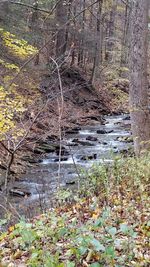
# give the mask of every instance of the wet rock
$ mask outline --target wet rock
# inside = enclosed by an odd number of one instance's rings
[[[92,136],[88,136],[87,138],[86,136],[86,140],[91,141],[98,141],[98,138]]]
[[[12,196],[23,197],[32,195],[31,194],[31,192],[27,191],[25,191],[22,189],[14,187],[15,188],[13,188],[9,190],[9,194]]]
[[[38,159],[33,158],[28,156],[24,156],[23,158],[22,156],[22,160],[32,164],[35,164],[40,162],[40,160]]]
[[[61,156],[60,161],[67,161],[68,159],[68,157],[62,157]],[[59,158],[55,158],[54,161],[55,162],[59,162]]]
[[[124,122],[126,120],[130,120],[130,115],[127,116],[123,118]]]
[[[93,116],[87,116],[86,118],[91,120],[100,121],[101,121],[102,117],[101,119],[101,116],[95,116],[91,115]]]
[[[76,127],[72,129],[66,131],[66,134],[77,134],[81,129],[81,127]]]
[[[80,140],[77,138],[75,138],[71,141],[74,142],[78,142]]]
[[[59,153],[60,146],[59,141],[54,143],[52,141],[51,143],[39,141],[37,146],[34,149],[34,153],[37,154],[51,153],[56,152],[56,154],[60,154]],[[63,145],[62,147],[62,151],[65,151],[65,147]],[[64,152],[61,153],[64,155]]]
[[[118,126],[127,131],[129,131],[131,130],[131,123],[126,123],[126,121],[122,122],[124,121],[119,122],[115,123],[115,125],[120,125]]]
[[[80,160],[86,161],[87,160],[92,160],[97,158],[97,154],[93,154],[91,155],[86,155],[81,157]]]
[[[114,150],[113,153],[116,154],[120,153],[119,149],[118,148]]]
[[[115,132],[113,131],[115,130],[111,130],[107,131],[107,134]]]
[[[78,131],[82,130],[80,129],[82,128],[78,126],[74,128],[73,129],[73,130]]]
[[[55,146],[47,144],[44,144],[40,146],[35,149],[34,152],[36,153],[40,151],[44,151],[44,153],[50,153],[54,152],[56,148],[55,147]]]
[[[93,146],[95,145],[90,142],[86,141],[81,141],[81,139],[78,143],[81,145],[86,146]]]
[[[74,146],[72,147],[77,146],[78,146],[78,144],[74,142],[70,142],[66,145],[71,147]]]
[[[61,158],[61,161],[67,161],[68,159],[68,157],[65,157]]]
[[[107,133],[106,130],[97,130],[97,134],[106,134]]]
[[[43,154],[45,151],[40,148],[35,148],[34,151],[35,154]]]
[[[40,163],[40,159],[39,159],[31,158],[33,159],[30,159],[27,161],[31,164],[36,164]]]
[[[120,122],[115,122],[114,125],[122,125],[122,121],[118,121]]]
[[[39,163],[43,163],[43,159],[39,159],[38,162]]]
[[[117,137],[116,140],[122,142],[129,143],[133,143],[133,137],[131,136],[127,136],[123,137]]]
[[[108,143],[104,141],[105,142],[102,142],[103,145],[107,145]]]
[[[78,131],[71,129],[73,130],[70,130],[66,131],[66,134],[77,134],[78,132]]]
[[[100,129],[102,130],[97,130],[97,134],[108,134],[113,132],[113,130],[108,130]]]
[[[63,147],[61,150],[61,156],[68,156],[70,154],[69,151],[68,151]],[[60,151],[58,148],[56,151],[56,155],[58,155],[59,157]]]
[[[76,138],[71,141],[79,144],[79,145],[88,146],[93,146],[95,145],[90,142],[82,140],[80,140]]]
[[[76,183],[76,181],[74,180],[70,181],[66,181],[66,185],[72,185]]]

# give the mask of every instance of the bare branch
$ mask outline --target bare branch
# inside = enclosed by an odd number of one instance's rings
[[[60,71],[58,63],[51,57],[50,58],[55,65],[56,65],[58,76],[60,90],[61,102],[61,107],[59,107],[59,103],[58,102],[59,112],[59,140],[60,144],[59,153],[59,161],[58,176],[58,189],[60,185],[60,179],[61,163],[61,159],[62,143],[62,139],[61,124],[62,117],[63,113],[64,103],[63,91],[62,82],[60,74]]]
[[[37,6],[27,4],[20,2],[9,1],[10,4],[13,4],[27,7],[28,8],[29,8],[40,11],[41,12],[43,12],[49,14],[50,12],[50,11],[36,7]]]
[[[21,67],[17,73],[14,77],[11,82],[6,88],[6,90],[10,88],[9,87],[13,84],[16,79],[20,74],[22,71],[28,64],[29,63],[45,48],[49,43],[51,41],[51,37],[38,51],[37,53],[36,53],[25,62]],[[96,0],[95,2],[91,4],[87,7],[83,9],[77,14],[71,18],[63,25],[59,28],[53,36],[54,37],[56,36],[59,30],[64,28],[67,24],[75,19],[79,16],[85,11],[87,10],[92,6],[96,4],[99,0]]]
[[[8,153],[13,154],[13,152],[5,146],[5,145],[1,140],[0,143],[1,145]]]
[[[48,10],[42,9],[36,6],[27,4],[21,2],[9,1],[10,2],[8,3],[22,6],[26,6],[25,7],[40,11],[41,12],[48,13],[46,14],[51,15],[57,6],[58,4],[61,0],[58,0],[54,6],[51,10]],[[8,2],[8,1],[4,1],[7,2]]]

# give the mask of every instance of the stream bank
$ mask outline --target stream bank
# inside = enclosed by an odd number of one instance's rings
[[[88,171],[89,168],[94,164],[110,164],[113,160],[114,155],[121,153],[128,154],[128,152],[132,146],[130,127],[130,119],[128,115],[119,115],[115,116],[104,116],[103,122],[102,124],[98,122],[93,125],[89,125],[81,127],[77,127],[72,130],[66,132],[66,134],[62,141],[61,157],[60,158],[58,144],[56,145],[54,140],[51,139],[43,145],[48,153],[43,157],[40,153],[43,147],[39,147],[35,153],[35,157],[32,161],[32,166],[13,183],[10,188],[10,202],[20,214],[27,217],[31,217],[39,212],[43,211],[51,205],[51,201],[57,190],[58,184],[58,180],[60,188],[76,187],[79,179],[86,178],[79,174],[83,169]],[[30,160],[27,158],[23,160]],[[58,174],[58,169],[59,171],[59,177]]]

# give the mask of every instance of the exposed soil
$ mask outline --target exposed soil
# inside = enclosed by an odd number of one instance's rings
[[[43,71],[34,69],[35,74],[31,74],[30,68],[33,69],[33,65],[28,68],[17,80],[18,85],[18,93],[32,100],[31,105],[27,105],[27,109],[21,119],[24,124],[27,128],[39,112],[38,116],[22,146],[15,155],[14,161],[11,167],[11,180],[16,180],[21,177],[21,175],[34,165],[46,157],[46,154],[53,151],[57,154],[59,153],[60,137],[60,128],[62,140],[67,134],[77,133],[80,128],[87,125],[105,124],[104,115],[109,114],[119,114],[125,111],[124,107],[116,102],[116,93],[112,92],[105,87],[97,86],[94,88],[88,81],[86,76],[79,69],[63,67],[60,74],[61,78],[63,95],[63,100],[61,95],[60,84],[57,71],[50,76],[50,70]],[[0,188],[4,182],[7,163],[9,159],[7,151],[2,148],[1,150],[0,167]],[[61,119],[59,123],[60,114],[59,110],[62,108],[63,103],[63,110]],[[66,152],[62,146],[62,150],[64,161],[66,156]],[[4,198],[2,193],[0,197],[4,204]],[[16,117],[16,121],[20,124],[20,118]],[[92,142],[95,140],[86,140],[86,143]],[[12,214],[12,208],[8,206],[8,210],[10,209]],[[33,88],[29,87],[32,83]],[[14,215],[16,218],[16,214],[14,210]]]
[[[36,90],[37,94],[34,89],[30,90],[30,88],[24,86],[23,82],[26,80],[26,84],[31,73],[29,68],[25,73],[26,79],[24,79],[22,83],[18,81],[20,85],[18,90],[21,94],[35,99],[24,114],[23,121],[24,125],[28,126],[36,115],[41,111],[31,129],[23,145],[16,155],[14,163],[11,168],[12,174],[15,173],[15,180],[29,165],[29,167],[38,159],[39,155],[43,154],[43,158],[49,151],[45,148],[44,150],[38,151],[39,147],[39,143],[43,144],[50,140],[59,146],[60,130],[61,128],[61,138],[65,137],[65,133],[71,130],[75,131],[78,127],[86,125],[93,125],[98,123],[103,124],[103,115],[116,113],[117,115],[123,111],[123,107],[116,108],[118,107],[111,101],[117,97],[105,88],[103,89],[100,87],[94,88],[87,80],[83,73],[79,69],[63,66],[60,71],[62,86],[62,95],[61,93],[60,82],[58,78],[57,70],[50,75],[51,71],[47,70],[38,71],[32,78],[39,80],[37,84],[40,84]],[[1,167],[5,169],[6,165],[6,151],[2,150],[1,153]],[[28,162],[21,159],[25,157],[31,158]],[[60,110],[63,110],[60,122],[59,120],[60,114]],[[35,85],[37,81],[35,80]]]

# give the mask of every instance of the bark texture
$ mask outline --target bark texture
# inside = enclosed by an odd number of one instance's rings
[[[66,49],[67,44],[66,43],[66,27],[65,25],[62,29],[61,27],[66,24],[67,20],[67,9],[66,2],[62,0],[58,2],[56,9],[56,21],[58,29],[56,44],[56,57],[58,62],[60,62],[64,60],[64,57]]]
[[[91,78],[91,83],[93,84],[95,78],[100,77],[100,72],[99,68],[102,63],[102,10],[103,0],[99,0],[98,2],[97,13],[97,23],[96,28],[97,30],[96,35],[95,52],[93,66]]]
[[[147,69],[147,59],[148,37],[148,0],[132,0],[131,23],[131,29],[130,52],[130,104],[131,120],[131,124],[132,132],[134,140],[134,147],[136,155],[138,155],[143,151],[150,149],[150,116],[148,106],[148,92]]]

